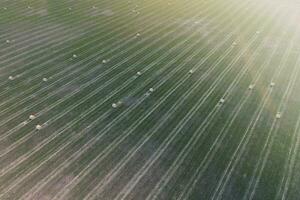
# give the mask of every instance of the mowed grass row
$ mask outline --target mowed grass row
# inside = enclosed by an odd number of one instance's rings
[[[261,81],[261,72],[264,70],[265,66],[259,63],[265,62],[266,54],[261,54],[260,56],[254,55],[249,59],[247,60],[245,64],[249,65],[248,71],[241,76],[237,85],[234,86],[239,88],[224,95],[228,106],[224,107],[222,111],[220,111],[219,116],[216,116],[214,120],[218,120],[222,128],[222,131],[215,131],[209,134],[210,128],[216,128],[216,122],[212,122],[212,127],[207,127],[207,129],[201,129],[200,134],[196,134],[196,137],[202,137],[201,143],[197,143],[198,140],[190,140],[189,143],[193,142],[194,146],[186,145],[184,146],[190,150],[182,151],[180,154],[172,164],[168,171],[151,192],[146,199],[152,199],[158,196],[161,198],[165,197],[169,194],[166,190],[173,192],[182,190],[185,191],[180,194],[180,198],[187,198],[189,192],[193,190],[194,184],[201,174],[200,172],[204,170],[209,164],[209,160],[213,158],[217,148],[212,148],[217,145],[218,140],[225,137],[225,127],[233,120],[228,117],[228,119],[223,119],[225,113],[230,113],[227,115],[235,117],[240,113],[238,112],[252,94],[250,90],[247,89],[250,84],[257,85],[257,81]],[[259,48],[255,53],[259,55],[265,48],[268,41],[268,37],[265,37]],[[183,165],[183,161],[191,169],[197,167],[196,169],[190,170],[191,174],[185,172],[179,167]],[[196,152],[199,147],[203,149],[203,146],[209,149],[209,151],[202,151],[196,154],[195,159],[192,152]],[[177,183],[183,180],[181,179],[188,180],[184,187],[180,188],[181,184]],[[200,160],[200,165],[196,165],[190,159]],[[167,184],[172,184],[172,187],[165,188]],[[226,123],[220,123],[220,119],[226,121]],[[252,76],[249,76],[249,72],[253,72]],[[266,35],[270,35],[274,32],[270,32]],[[258,69],[254,68],[258,65]],[[232,98],[235,96],[240,98]],[[160,193],[163,189],[164,193]],[[208,134],[208,135],[203,136],[203,134]],[[243,90],[239,89],[243,87]],[[199,146],[195,147],[195,145]]]
[[[21,75],[25,73],[29,73],[30,71],[32,77],[34,69],[39,69],[35,71],[39,74],[38,84],[40,83],[42,75],[48,71],[42,71],[41,75],[41,66],[38,65],[43,63],[43,69],[51,70],[56,69],[60,69],[60,73],[64,72],[66,71],[61,69],[62,66],[56,64],[59,61],[65,61],[61,63],[63,63],[72,59],[72,55],[76,53],[81,52],[80,56],[84,57],[86,60],[90,60],[95,57],[91,55],[95,54],[99,56],[99,60],[103,56],[102,53],[112,49],[116,47],[115,43],[116,44],[120,45],[120,42],[124,46],[131,42],[137,40],[133,40],[135,34],[139,30],[135,30],[136,32],[130,32],[124,27],[134,25],[138,20],[130,20],[130,23],[125,23],[125,19],[122,23],[122,19],[117,17],[116,16],[114,20],[108,19],[106,24],[115,24],[114,21],[121,21],[122,25],[117,28],[117,30],[115,26],[111,26],[108,30],[102,27],[97,29],[85,37],[81,39],[76,41],[72,41],[70,45],[65,45],[69,43],[67,41],[58,47],[58,49],[54,48],[52,49],[55,50],[55,58],[51,57],[50,62],[49,61],[50,56],[54,53],[50,51],[43,54],[42,59],[40,54],[29,54],[29,58],[33,61],[28,63],[24,66],[25,65],[20,65],[22,73],[17,75],[23,76]],[[102,48],[101,51],[95,52],[94,51],[98,48],[90,49],[95,43],[99,44],[95,47],[98,47],[104,44],[110,44],[106,48]],[[143,16],[142,20],[148,18],[146,17],[155,16],[152,12],[148,15]],[[115,35],[111,30],[118,31],[124,34]],[[24,87],[24,82],[27,82],[23,80],[20,85]],[[16,85],[18,81],[23,79],[18,79],[13,83]],[[30,70],[26,72],[26,65]],[[84,49],[89,51],[85,54]],[[53,67],[53,61],[56,62]],[[130,37],[132,40],[127,41]],[[10,67],[9,65],[5,65],[6,67]],[[48,73],[48,77],[52,74]],[[69,73],[70,70],[65,70]],[[104,56],[101,60],[106,58]],[[46,54],[51,53],[51,55]],[[91,54],[92,51],[94,54]],[[87,58],[86,55],[89,55]],[[33,59],[38,58],[40,59]]]
[[[140,26],[141,25],[136,23],[139,22],[139,23],[143,21],[142,17],[138,17],[136,20],[128,20],[132,23],[124,23],[124,21],[120,23],[120,22],[117,23],[117,25],[123,24],[122,25],[121,27],[118,27],[119,29],[124,31],[124,27],[128,26],[132,26],[135,23]],[[102,33],[106,31],[106,32],[110,33],[110,36],[112,36],[112,34],[110,30],[112,30],[113,26],[111,26],[109,30],[105,30],[104,28],[104,31],[102,26],[101,25],[102,30],[101,31]],[[90,40],[89,43],[93,42],[94,41],[90,39],[92,38],[85,37],[87,38],[83,38],[86,40],[81,42],[85,43],[89,40]],[[120,18],[114,17],[118,19],[116,20],[108,20],[112,22],[114,21],[118,21],[118,20],[121,21]],[[99,37],[99,30],[98,28],[97,31],[93,31],[93,35],[94,33],[94,32],[98,34]],[[136,33],[130,33],[132,34],[131,37]],[[107,42],[107,40],[105,40],[103,41]],[[97,22],[96,19],[95,22]],[[113,23],[112,23],[110,24],[115,24]],[[96,26],[94,27],[99,27],[97,26]],[[144,16],[143,17],[147,17],[145,16]],[[124,20],[123,17],[122,19]],[[107,22],[106,24],[108,24]],[[101,38],[97,38],[99,39]],[[87,45],[86,43],[85,45]],[[73,42],[74,44],[74,41]],[[74,49],[73,50],[74,52]]]
[[[184,138],[180,138],[178,142],[179,143],[181,143],[182,140],[184,140]],[[133,183],[128,183],[128,187],[129,185],[131,188],[132,184]],[[125,190],[126,192],[128,188],[125,188]],[[202,126],[200,130],[202,130],[203,127]],[[144,185],[141,185],[141,187],[144,187]],[[207,124],[207,122],[203,123],[206,124]],[[175,153],[175,155],[179,155],[177,154]],[[172,152],[171,156],[173,154]],[[202,113],[201,111],[200,113]],[[172,150],[174,150],[173,148]],[[145,166],[147,166],[146,164]],[[204,114],[204,113],[203,112],[203,114]],[[175,130],[176,130],[176,129],[175,128]],[[192,131],[191,130],[191,132],[192,132]],[[183,137],[184,137],[184,136],[183,135]],[[187,136],[187,138],[188,138],[188,137]],[[186,147],[187,147],[187,146],[186,145]],[[177,148],[176,147],[176,149],[177,149]],[[170,152],[169,151],[169,153],[170,153]],[[158,166],[159,166],[159,165],[158,164]],[[159,175],[158,176],[159,178]],[[138,189],[137,190],[138,192]]]
[[[202,94],[205,96],[204,94],[206,93]],[[188,102],[188,104],[189,104],[189,103]],[[176,130],[176,129],[175,128],[175,130]],[[120,164],[121,164],[121,163],[120,162]]]
[[[20,101],[23,102],[23,101],[27,102],[33,102],[29,100],[33,99],[29,97],[32,97],[30,96]],[[42,91],[43,93],[41,94],[45,94],[47,91],[47,93],[51,92],[48,90],[48,91],[46,90],[45,92],[45,86]],[[57,90],[59,90],[56,88],[60,85],[54,85],[57,86],[53,88]],[[120,67],[120,62],[118,65],[113,68]],[[109,71],[107,73],[112,71],[112,69],[109,69]],[[98,66],[96,62],[96,64],[94,63],[92,63],[97,66]],[[60,84],[65,85],[66,83],[63,84],[63,83]],[[24,100],[26,99],[26,100],[28,99],[28,101],[27,101]],[[125,62],[124,60],[122,64]],[[110,76],[112,75],[108,75],[108,77]],[[17,113],[15,113],[14,118],[16,114]],[[26,108],[26,109],[30,110],[27,108]],[[4,111],[3,111],[4,113],[6,112]],[[80,64],[79,62],[78,65]],[[73,78],[75,77],[70,77]],[[24,106],[23,103],[22,105]],[[132,55],[131,57],[133,57]],[[35,95],[37,95],[36,93]],[[45,97],[44,99],[46,99]],[[115,55],[114,56],[115,58]]]
[[[86,36],[89,33],[90,37],[96,34],[98,34],[106,32],[110,33],[111,37],[113,35],[111,30],[115,30],[114,31],[118,30],[123,27],[123,29],[126,25],[128,26],[132,26],[132,24],[139,25],[138,22],[139,22],[143,21],[143,17],[145,19],[146,15],[136,16],[132,16],[129,11],[131,11],[132,6],[125,6],[119,5],[119,7],[118,8],[114,8],[113,4],[109,6],[113,8],[118,10],[118,11],[115,15],[102,17],[102,21],[96,18],[78,20],[78,23],[84,23],[84,26],[81,26],[81,29],[85,30],[86,29],[92,29],[90,30],[85,32]],[[74,20],[74,15],[73,17],[74,12],[70,13],[68,11],[69,17],[63,20],[68,25],[67,20]],[[151,2],[152,4],[141,7],[143,8],[138,8],[142,11],[146,10],[152,7],[153,9],[154,2]],[[75,12],[80,12],[87,11],[90,9],[87,7],[81,7]],[[121,18],[117,14],[125,11],[127,12],[125,17]],[[68,44],[71,39],[70,37],[68,40],[64,40],[64,45]],[[24,54],[26,53],[32,56],[32,48],[31,51],[25,51]],[[85,40],[85,42],[89,40],[91,40],[87,38],[78,38],[82,41]],[[49,34],[49,31],[42,29],[38,31],[43,31]],[[63,28],[69,28],[74,28],[73,25],[71,27],[67,26]],[[19,52],[13,51],[9,53],[13,53],[17,54]],[[130,22],[130,23],[126,22],[125,24],[125,18],[128,22],[128,17]],[[40,48],[39,48],[34,51],[35,52],[39,52]],[[119,25],[118,29],[116,29],[115,25]],[[98,27],[99,23],[101,23],[101,28]],[[50,27],[48,28],[52,28],[52,31],[57,29]],[[41,36],[41,34],[34,32],[39,36]],[[9,56],[10,60],[11,59],[15,57]],[[59,43],[54,44],[59,47]],[[19,57],[23,54],[18,54]],[[10,46],[15,46],[12,44],[10,44]],[[23,50],[20,48],[18,48],[18,50]],[[91,23],[85,23],[87,22],[93,22]],[[8,68],[7,64],[5,67]],[[59,23],[57,22],[55,21],[55,23]],[[38,41],[40,41],[39,39],[38,37]],[[74,43],[74,41],[71,42]],[[52,48],[54,48],[53,45]],[[53,18],[56,19],[58,18]],[[77,27],[76,25],[75,28]],[[13,36],[16,37],[18,36]],[[102,38],[97,38],[100,39]],[[23,42],[25,41],[20,41]]]
[[[19,2],[15,2],[9,9],[6,4],[7,11],[6,13],[2,12],[3,15],[8,14],[12,14],[13,18],[5,17],[3,16],[2,20],[8,20],[4,25],[4,21],[2,21],[3,25],[7,26],[11,26],[16,29],[11,30],[10,28],[6,27],[8,29],[2,30],[8,33],[1,33],[0,39],[4,40],[8,38],[6,37],[13,38],[20,36],[21,34],[20,30],[22,30],[25,35],[24,37],[29,39],[29,36],[33,33],[35,34],[50,31],[54,31],[46,23],[53,23],[57,25],[53,27],[55,31],[55,29],[59,24],[63,23],[67,25],[69,21],[72,22],[71,16],[73,16],[73,22],[75,21],[74,16],[81,14],[83,18],[86,11],[92,12],[88,9],[94,9],[99,8],[104,9],[106,8],[117,9],[122,6],[125,8],[123,11],[124,13],[128,12],[128,8],[135,8],[137,4],[130,2],[126,2],[112,3],[107,1],[97,2],[99,1],[83,2],[73,2],[73,6],[71,10],[67,5],[71,3],[67,1],[62,1],[60,4],[56,3],[52,3],[52,5],[46,8],[45,5],[23,5]],[[39,17],[35,16],[34,17],[28,16],[28,18],[24,20],[24,13],[28,12],[28,10],[38,11],[45,10],[49,11],[53,5],[53,10],[51,10],[51,14]],[[24,21],[32,26],[26,26],[16,27],[13,25],[20,23],[24,23]],[[19,8],[21,12],[17,14],[11,12],[15,12]],[[18,42],[14,42],[12,46],[20,44]],[[11,3],[11,1],[5,3],[7,4]],[[119,10],[121,14],[122,10]],[[60,15],[60,18],[56,17]],[[6,46],[9,48],[10,46]],[[27,7],[30,6],[30,8]]]
[[[130,6],[119,5],[119,7],[114,7],[112,3],[111,8],[119,10],[115,15],[109,17],[105,16],[101,18],[101,16],[97,18],[93,17],[84,20],[76,20],[83,23],[85,25],[80,27],[80,32],[77,27],[76,24],[70,25],[67,24],[74,21],[74,16],[78,11],[78,13],[92,9],[87,7],[82,7],[76,11],[66,12],[68,14],[68,18],[59,18],[54,15],[54,21],[47,20],[47,24],[54,24],[47,26],[48,30],[44,28],[36,28],[37,23],[46,23],[38,21],[39,22],[34,23],[34,27],[38,30],[32,30],[28,32],[18,30],[16,35],[10,34],[10,38],[14,38],[14,42],[7,43],[7,47],[2,49],[3,51],[1,58],[0,59],[3,61],[1,70],[8,68],[13,65],[17,63],[18,59],[22,58],[23,59],[30,57],[34,57],[34,55],[47,56],[47,53],[54,53],[48,49],[53,50],[56,48],[60,49],[64,44],[69,46],[77,40],[82,40],[87,38],[82,38],[83,35],[91,37],[96,31],[99,35],[99,29],[95,29],[100,23],[102,26],[101,33],[108,29],[108,24],[115,23],[119,21],[122,22],[117,14],[121,14],[123,10],[128,11],[130,10]],[[16,71],[17,67],[22,67],[16,64],[14,71],[7,71],[11,73]],[[63,20],[65,25],[62,25],[59,20]],[[2,73],[1,76],[5,76],[5,73]],[[130,13],[126,15],[130,16]]]
[[[25,98],[28,99],[28,98],[29,97]],[[44,88],[43,87],[43,89],[44,89]],[[9,100],[9,102],[10,102],[10,101]]]
[[[1,194],[3,198],[14,199],[38,199],[42,198],[61,199],[196,199],[200,197],[208,199],[271,199],[285,195],[296,198],[297,194],[295,187],[299,176],[296,172],[299,143],[297,123],[300,105],[296,91],[299,86],[299,67],[297,51],[299,38],[293,14],[281,12],[267,4],[257,6],[253,3],[233,1],[224,7],[216,2],[208,2],[212,10],[203,9],[204,13],[187,15],[182,18],[194,21],[202,17],[216,20],[209,20],[210,29],[201,37],[197,29],[188,29],[179,34],[178,29],[186,28],[160,20],[161,25],[153,27],[153,35],[145,34],[122,47],[116,45],[116,51],[95,61],[97,52],[82,70],[88,72],[83,74],[74,74],[67,79],[63,78],[60,85],[53,85],[53,98],[42,93],[24,105],[24,110],[19,111],[18,106],[5,114],[1,144]],[[74,69],[78,68],[75,64],[95,50],[92,43],[91,48],[71,61]],[[286,131],[275,117],[277,112],[281,112],[283,123],[288,129],[289,140],[284,135]],[[269,37],[274,37],[277,45],[270,50],[268,46]],[[110,104],[121,100],[124,104],[120,108],[112,109]],[[38,119],[32,121],[26,120],[31,112],[37,112]],[[33,129],[37,123],[44,125],[44,129],[38,132]],[[201,3],[190,4],[195,10],[203,7]],[[284,117],[289,110],[293,114],[288,121]],[[281,28],[286,18],[290,18],[289,24]],[[24,96],[35,95],[35,92],[28,91]],[[12,106],[21,102],[18,96]],[[145,43],[135,45],[145,37]],[[142,71],[142,76],[136,75],[136,71]],[[270,87],[271,81],[275,81],[275,87]],[[253,90],[247,87],[251,84],[255,85]],[[154,92],[148,92],[150,87],[154,87]],[[270,170],[277,157],[276,166]],[[69,81],[71,88],[64,88]],[[108,63],[101,63],[103,59],[108,59]],[[42,83],[41,88],[46,87],[48,83]],[[218,102],[224,97],[225,103]],[[165,28],[166,38],[161,28]],[[42,62],[36,69],[42,68]],[[251,7],[248,11],[243,7]],[[44,98],[39,104],[39,98]],[[193,74],[188,73],[192,68]]]
[[[73,67],[68,67],[68,71],[67,69],[63,70],[61,70],[62,65],[61,67],[60,65],[59,67],[59,64],[57,70],[61,69],[60,70],[60,73],[55,75],[61,75],[61,77],[62,77],[68,73],[70,73],[70,71],[72,68]],[[40,89],[41,78],[43,77],[42,74],[39,74],[39,76],[40,78],[36,80],[38,82],[36,82],[37,84],[35,88],[38,89],[36,88]],[[28,79],[26,80],[25,81],[26,84],[22,84],[23,87],[28,86],[28,84],[32,86],[33,84],[34,86],[34,82],[29,81],[31,80],[30,78],[28,83]],[[106,49],[100,49],[103,51],[99,52],[96,52],[96,54],[101,55],[101,53]],[[65,58],[65,60],[69,60],[68,59],[73,56],[71,54],[69,58]],[[36,66],[37,64],[36,62],[35,64],[35,68],[39,68]],[[53,67],[48,67],[48,69],[51,69],[55,67]],[[46,64],[47,63],[43,63],[44,66],[48,66],[44,64]],[[52,74],[50,73],[49,72],[48,77]],[[77,50],[73,48],[72,48],[73,51]],[[31,92],[33,91],[31,90],[26,90]],[[54,78],[58,78],[56,77],[51,77]],[[96,49],[92,49],[93,51]],[[85,56],[84,54],[81,56]],[[38,71],[36,72],[40,72],[42,71]],[[64,62],[65,63],[67,61],[64,61]],[[53,65],[56,66],[57,66],[57,65]],[[75,67],[77,66],[72,66]],[[13,101],[8,101],[11,102]],[[95,40],[94,42],[96,42]],[[92,58],[94,58],[93,56]],[[86,60],[88,60],[87,58]],[[67,62],[66,64],[68,64]],[[52,64],[51,66],[53,66]],[[132,36],[131,37],[132,39]]]
[[[125,156],[120,162],[120,164],[127,164],[125,163],[129,160],[128,156]],[[151,134],[145,138],[143,136],[142,141],[141,139],[142,144],[146,142],[147,141],[143,140],[143,138],[149,140],[149,139],[152,134]],[[168,114],[165,116],[171,116],[172,111],[171,113],[171,111],[178,110],[174,108],[173,110],[172,108],[169,112],[165,113]],[[155,127],[155,130],[159,129],[157,128],[159,127],[160,129],[161,123],[160,126],[154,126],[152,127]],[[99,159],[101,160],[97,160],[97,163],[100,164],[102,159],[104,158]],[[91,169],[87,169],[89,170],[85,170],[87,171],[82,174],[87,174],[87,172],[91,170]],[[107,174],[107,178],[111,178],[113,177],[108,175],[110,174]],[[141,144],[138,144],[140,145],[136,145],[140,148],[141,148]],[[103,180],[109,181],[105,178]],[[132,149],[134,150],[133,152],[138,151],[136,150]],[[95,169],[95,166],[92,168],[93,171],[93,168]],[[172,104],[171,104],[169,105],[174,105]],[[131,153],[132,151],[132,150],[130,151]],[[108,152],[106,151],[105,151],[103,152]],[[130,155],[131,157],[133,156],[131,155]],[[124,162],[121,161],[125,160],[124,161]],[[118,166],[119,165],[115,166],[118,167]],[[88,179],[87,182],[89,182]],[[153,132],[155,132],[154,130]],[[112,171],[114,171],[113,169]]]
[[[259,147],[259,143],[254,136],[257,131],[256,128],[262,123],[263,128],[261,127],[258,129],[262,136],[260,136],[260,141],[264,141],[264,137],[263,130],[268,129],[270,124],[269,121],[274,119],[276,120],[275,116],[277,111],[280,109],[276,110],[268,103],[274,103],[272,96],[273,92],[273,88],[267,90],[266,95],[260,110],[256,117],[253,117],[253,124],[251,125],[251,129],[246,131],[247,135],[245,134],[242,139],[238,146],[237,150],[235,150],[233,158],[229,166],[228,164],[226,170],[224,173],[224,182],[219,181],[219,190],[215,192],[215,199],[221,198],[221,195],[223,195],[224,188],[230,180],[230,176],[232,175],[235,165],[242,163],[240,160],[244,152],[248,150],[247,146],[250,140],[254,137],[254,140],[256,148],[253,149],[257,150]],[[281,59],[276,63],[280,63],[278,69],[276,69],[275,73],[271,78],[270,82],[273,80],[279,84],[281,79],[277,76],[281,74],[283,68],[283,64],[287,50],[286,52],[286,48]],[[245,161],[245,162],[249,163],[249,160]],[[286,46],[288,48],[290,47]],[[253,148],[248,148],[251,149]],[[255,154],[250,154],[253,155]],[[249,158],[250,160],[250,155]]]

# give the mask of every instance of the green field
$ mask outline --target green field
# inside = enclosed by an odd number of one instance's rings
[[[89,199],[106,200],[176,200],[300,200],[300,3],[296,0],[151,0],[76,0],[1,0],[0,5],[0,200],[85,200]]]

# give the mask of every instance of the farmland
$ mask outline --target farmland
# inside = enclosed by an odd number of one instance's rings
[[[300,200],[300,30],[300,4],[295,0],[280,1],[276,0],[169,0],[121,0],[117,1],[103,0],[2,0],[0,4],[0,200],[87,200],[91,199],[108,200],[173,200]]]

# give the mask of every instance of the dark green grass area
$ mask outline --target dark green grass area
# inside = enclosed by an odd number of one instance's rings
[[[163,199],[261,200],[299,200],[300,168],[300,58],[299,15],[296,11],[299,6],[295,1],[247,1],[235,0],[225,1],[197,0],[154,1],[62,0],[30,0],[0,2],[0,199],[25,199],[29,200],[60,199],[95,199],[106,200],[137,199]],[[113,108],[112,103],[118,103],[118,108]],[[37,130],[37,125],[42,125],[41,130]],[[35,119],[28,119],[31,114]]]

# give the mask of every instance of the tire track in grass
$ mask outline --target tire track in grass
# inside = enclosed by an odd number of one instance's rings
[[[218,184],[213,194],[212,198],[213,200],[222,198],[225,188],[234,170],[242,156],[254,132],[256,126],[261,115],[264,110],[264,108],[268,101],[270,97],[273,90],[273,88],[270,88],[263,97],[263,101],[261,102],[252,118],[250,123],[238,146],[231,157],[231,158],[221,178],[218,182]],[[278,74],[282,71],[282,64],[280,64],[279,68],[278,68],[273,76],[272,75],[272,80],[277,78]],[[282,61],[283,57],[281,60]]]
[[[203,134],[205,133],[206,129],[201,129],[199,128],[192,137],[184,148],[176,158],[172,165],[168,170],[162,177],[155,187],[150,193],[147,197],[146,200],[152,199],[156,199],[158,196],[167,185],[178,169],[182,164],[195,146],[199,141]],[[223,97],[227,102],[231,95],[231,99],[233,94],[231,94],[251,66],[252,66],[255,59],[263,49],[267,42],[266,38],[263,43],[260,44],[260,46],[249,60],[245,69],[238,74],[225,93]],[[232,114],[235,118],[239,113],[235,111],[239,111],[245,103],[251,93],[250,94],[247,90],[245,98],[244,94],[240,102],[236,106],[233,110]],[[195,173],[190,181],[187,185],[190,190],[192,190],[191,183],[195,181]],[[203,169],[202,167],[204,163],[207,164],[207,158],[206,156],[201,163],[197,170]],[[215,142],[206,155],[207,156],[212,156],[213,155],[211,151],[215,144]],[[260,73],[256,73],[255,78],[254,85]],[[222,135],[222,130],[216,140]],[[229,123],[233,123],[232,119]],[[185,196],[183,194],[182,198]],[[189,197],[187,195],[185,198]],[[231,117],[227,118],[230,119]]]
[[[271,128],[268,132],[266,141],[260,154],[254,172],[253,176],[252,176],[248,187],[243,199],[253,199],[260,180],[264,169],[272,147],[276,134],[280,125],[280,121],[274,117]],[[288,83],[287,89],[286,89],[278,107],[278,111],[284,115],[285,113],[287,104],[286,104],[290,97],[291,93],[294,88],[296,80],[297,77],[299,73],[299,69],[300,69],[298,65],[295,65],[293,72],[290,79]],[[284,60],[282,65],[287,65],[288,59],[288,57],[291,53],[294,44],[293,43],[296,37],[294,37],[294,38],[290,40],[290,45],[286,52]],[[279,77],[281,73],[278,73],[278,77]]]

